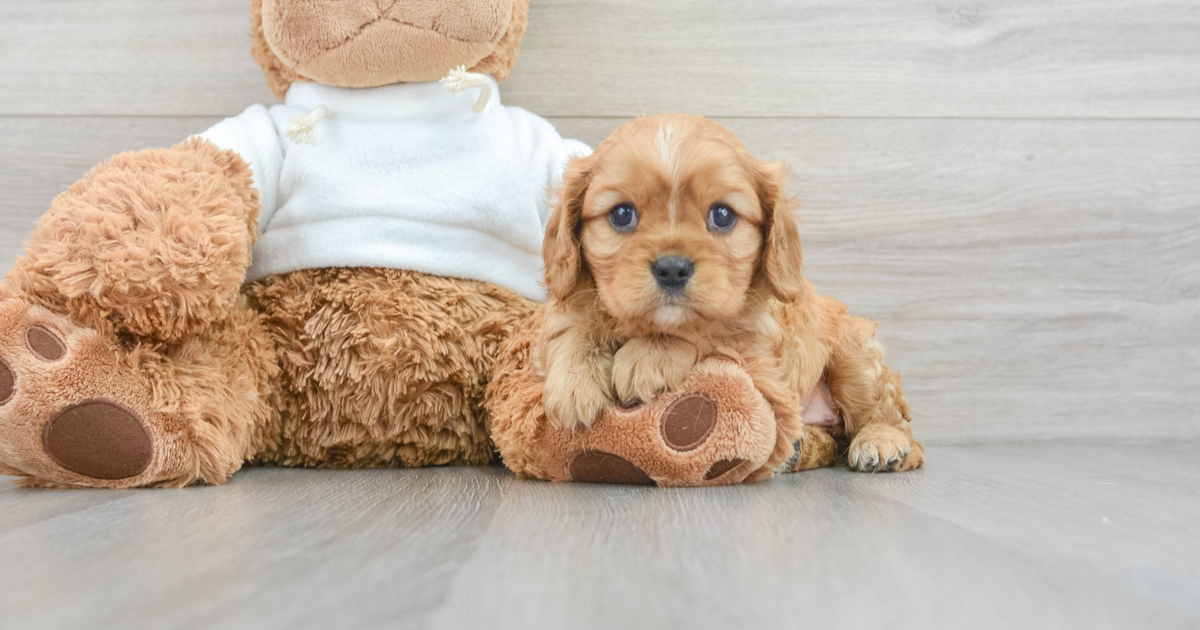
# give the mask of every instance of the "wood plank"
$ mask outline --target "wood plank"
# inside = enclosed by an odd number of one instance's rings
[[[238,475],[228,486],[128,493],[19,491],[6,483],[0,491],[5,512],[22,510],[32,501],[82,504],[76,511],[63,504],[60,515],[0,533],[0,543],[8,568],[0,580],[0,625],[7,628],[62,627],[121,628],[262,627],[268,628],[331,627],[361,628],[380,627],[381,620],[402,619],[415,628],[435,609],[482,534],[512,479],[499,469],[442,468],[419,471],[314,471],[261,469]],[[85,505],[92,495],[115,499],[98,505]]]
[[[983,0],[949,3],[932,0],[786,0],[735,2],[724,0],[656,2],[548,0],[535,6],[522,65],[505,88],[525,106],[544,115],[637,115],[678,110],[716,116],[1115,117],[1200,117],[1200,6],[1188,0],[1127,3],[1111,0],[1071,0],[1051,3],[1034,0]]]
[[[944,493],[955,490],[979,503],[992,502],[986,514],[969,519],[973,527],[992,519],[994,530],[1016,529],[1045,536],[1044,547],[1071,547],[1077,518],[1051,508],[1061,496],[1039,480],[1057,476],[1064,486],[1085,485],[1097,477],[1076,461],[1108,461],[1120,448],[1076,445],[1042,453],[1057,456],[1023,460],[1027,475],[1009,480],[1005,448],[933,448],[928,469],[884,478],[833,469],[790,475],[760,485],[728,488],[668,490],[517,482],[509,491],[482,539],[428,628],[462,628],[486,617],[494,628],[742,628],[821,627],[872,628],[1153,627],[1194,623],[1200,612],[1196,598],[1165,601],[1130,585],[1139,575],[1113,578],[1093,570],[1113,553],[1125,560],[1150,547],[1188,546],[1195,527],[1179,528],[1198,506],[1191,496],[1184,508],[1168,503],[1160,511],[1175,516],[1170,523],[1142,521],[1128,525],[1135,533],[1124,550],[1115,530],[1082,558],[1064,559],[989,536],[941,517],[944,511],[963,519],[968,512],[943,503],[915,512],[905,501],[886,498],[880,486],[909,487],[908,495]],[[1103,513],[1122,514],[1122,497],[1148,490],[1147,501],[1171,501],[1176,493],[1163,494],[1148,479],[1125,480],[1114,470],[1108,477],[1119,488],[1091,507]],[[1158,580],[1176,592],[1196,590],[1183,576],[1168,574]],[[1135,464],[1155,469],[1156,448],[1142,447]],[[1103,522],[1088,522],[1098,539]],[[993,494],[996,485],[1013,486],[1010,492]]]
[[[761,484],[729,488],[672,490],[520,481],[498,468],[349,471],[251,469],[239,472],[228,486],[168,491],[27,491],[0,483],[0,515],[53,504],[55,509],[0,531],[0,626],[16,628],[368,627],[627,628],[954,627],[1187,628],[1200,623],[1200,554],[1195,545],[1200,514],[1193,442],[1148,445],[1046,444],[933,447],[925,470],[897,475],[865,475],[837,469],[789,475]]]
[[[854,312],[877,319],[892,366],[902,371],[921,439],[936,443],[1006,439],[1086,437],[1136,439],[1200,436],[1200,393],[1193,378],[1200,359],[1200,132],[1200,123],[1129,121],[726,120],[727,125],[761,156],[790,162],[800,199],[807,271],[820,290],[848,302]],[[7,265],[36,218],[54,196],[91,164],[119,148],[169,144],[211,123],[211,119],[24,119],[0,120],[0,240],[0,265]],[[595,144],[622,121],[614,119],[555,119],[563,133]]]
[[[249,0],[102,0],[93,2],[74,0],[5,0],[0,8],[0,63],[6,70],[0,74],[0,115],[233,115],[252,103],[273,100],[250,53]]]
[[[1200,115],[1200,6],[1191,0],[1072,0],[1050,3],[1033,0],[984,0],[951,4],[929,0],[776,0],[768,2],[595,0],[534,0],[521,63],[503,89],[505,101],[553,116],[629,116],[666,111],[691,111],[717,116],[1114,117],[1195,118]],[[253,103],[270,100],[260,73],[249,56],[247,0],[104,0],[8,0],[0,5],[0,115],[230,115]]]
[[[1168,443],[1096,448],[1078,444],[1050,442],[931,449],[930,460],[936,483],[894,475],[869,484],[871,491],[1030,555],[1052,562],[1087,565],[1089,572],[1181,611],[1200,612],[1200,547],[1188,541],[1200,540],[1200,504],[1194,491],[1200,481],[1194,443]],[[1044,526],[1052,521],[1060,535],[1048,536]],[[1089,459],[1103,452],[1103,459]]]

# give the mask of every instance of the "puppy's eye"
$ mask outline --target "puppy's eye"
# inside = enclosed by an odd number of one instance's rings
[[[720,203],[711,205],[708,217],[708,227],[709,231],[728,232],[736,223],[737,219],[737,215],[735,211],[727,205]]]
[[[630,203],[621,203],[611,209],[609,213],[609,221],[613,228],[620,232],[630,232],[636,229],[638,222],[638,214],[634,205]]]

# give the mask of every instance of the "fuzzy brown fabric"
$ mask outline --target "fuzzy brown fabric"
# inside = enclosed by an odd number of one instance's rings
[[[484,419],[484,390],[494,359],[515,322],[529,316],[534,304],[514,293],[485,283],[394,270],[325,268],[277,276],[240,288],[256,231],[257,202],[245,166],[237,156],[201,141],[190,141],[173,148],[121,155],[98,167],[54,202],[0,288],[0,353],[9,392],[0,408],[0,467],[28,485],[118,487],[220,483],[248,460],[294,465],[352,467],[489,462],[493,454]],[[102,407],[126,409],[142,422],[152,443],[151,464],[135,476],[112,479],[87,477],[65,465],[43,441],[42,428],[65,410],[87,400],[103,401]],[[64,347],[63,356],[48,361],[52,340]],[[103,462],[112,470],[131,470],[128,462]],[[43,351],[30,349],[31,333]]]
[[[281,412],[283,440],[273,449],[264,449],[257,458],[281,464],[334,467],[417,466],[444,464],[483,464],[492,460],[492,447],[485,427],[484,392],[493,362],[515,322],[531,314],[533,303],[510,291],[483,282],[445,278],[407,271],[371,269],[317,269],[269,277],[247,289],[253,304],[263,314],[277,346],[282,372],[271,404]]]
[[[373,0],[344,0],[334,3],[317,0],[251,0],[252,55],[264,72],[271,92],[281,100],[292,83],[303,78],[341,87],[374,87],[393,83],[438,80],[460,64],[503,81],[516,64],[527,21],[528,0],[459,0],[449,3],[394,3],[384,10]]]
[[[9,271],[0,297],[20,296],[106,334],[127,334],[146,341],[174,341],[207,328],[241,299],[239,290],[255,239],[258,204],[249,169],[239,157],[200,140],[190,140],[173,148],[120,154],[103,163],[56,198]]]
[[[252,43],[251,52],[253,57],[264,73],[268,87],[273,95],[279,99],[283,99],[292,83],[302,78],[299,74],[280,59],[272,50],[266,39],[263,31],[262,14],[262,0],[251,0],[251,29]]]
[[[520,52],[520,43],[527,26],[529,0],[514,0],[511,18],[506,31],[491,53],[472,67],[470,71],[491,75],[499,81],[506,80],[518,61]]]
[[[242,288],[257,232],[258,201],[248,166],[237,156],[197,139],[170,148],[121,154],[100,165],[55,200],[0,287],[0,472],[20,476],[25,485],[117,487],[223,482],[247,460],[313,466],[363,466],[485,463],[493,457],[485,420],[484,391],[492,363],[514,323],[532,313],[533,305],[515,294],[484,283],[389,270],[314,270],[273,277]],[[516,62],[529,0],[461,0],[380,5],[363,0],[251,0],[252,52],[278,98],[302,75],[282,60],[266,37],[272,27],[296,62],[319,68],[328,84],[367,86],[402,80],[435,80],[460,63],[503,79]],[[343,37],[347,54],[315,64],[313,54],[330,37]]]
[[[15,392],[0,408],[0,457],[9,473],[22,475],[24,485],[111,487],[159,486],[178,487],[198,481],[218,484],[239,468],[263,439],[262,432],[271,425],[272,412],[263,404],[276,368],[267,359],[274,356],[260,321],[249,309],[233,309],[224,321],[178,344],[149,344],[123,350],[115,337],[108,336],[14,297],[0,302],[0,353],[15,375]],[[80,402],[101,402],[127,409],[141,421],[151,441],[151,462],[132,477],[103,479],[90,477],[64,466],[45,442],[48,422]],[[62,341],[67,351],[58,361],[46,362],[30,353],[24,339],[31,326],[41,326]],[[82,436],[89,443],[106,436]]]

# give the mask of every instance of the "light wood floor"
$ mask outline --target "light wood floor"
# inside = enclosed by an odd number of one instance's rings
[[[819,288],[875,319],[914,408],[916,433],[929,445],[929,469],[899,476],[819,471],[743,488],[685,492],[519,482],[498,469],[344,472],[251,469],[224,487],[168,492],[0,492],[0,628],[47,627],[697,627],[1197,627],[1200,623],[1200,469],[1200,304],[1200,4],[1194,0],[533,0],[521,63],[501,89],[503,100],[546,116],[566,135],[595,143],[630,116],[686,110],[716,117],[761,156],[790,162],[801,210],[806,269]],[[6,268],[50,200],[95,163],[116,152],[171,144],[255,103],[272,101],[248,52],[248,0],[3,0],[0,4],[0,271]]]
[[[864,475],[836,469],[796,474],[751,487],[670,490],[518,481],[498,467],[350,472],[273,469],[244,470],[227,486],[171,491],[82,491],[28,492],[0,487],[0,626],[7,628],[311,628],[1003,628],[1195,628],[1200,622],[1200,517],[1196,444],[1120,446],[1071,443],[931,447],[929,467],[908,475]]]

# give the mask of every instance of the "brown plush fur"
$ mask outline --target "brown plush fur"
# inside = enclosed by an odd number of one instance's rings
[[[280,59],[271,48],[263,32],[262,9],[262,0],[251,0],[251,29],[252,43],[251,52],[253,57],[264,73],[268,87],[273,95],[279,99],[283,99],[292,83],[302,79],[298,72]]]
[[[904,470],[922,465],[923,449],[911,436],[909,411],[896,374],[886,369],[873,322],[849,316],[841,302],[817,295],[802,274],[800,237],[784,187],[786,168],[754,159],[738,140],[714,122],[697,116],[670,115],[639,119],[622,126],[589,157],[576,159],[568,170],[559,203],[548,223],[544,251],[551,305],[535,356],[545,371],[545,405],[549,418],[567,428],[589,423],[620,400],[647,399],[680,386],[700,358],[732,348],[774,411],[778,435],[775,450],[761,472],[766,475],[793,456],[793,445],[802,437],[801,404],[825,377],[851,437],[849,464],[859,470]],[[662,256],[680,256],[695,266],[683,290],[672,293],[657,285],[651,265]],[[639,219],[633,228],[621,230],[610,224],[609,211],[618,206],[634,208]],[[738,219],[727,229],[717,229],[709,220],[711,210],[720,206],[733,211]]]
[[[485,429],[484,388],[501,342],[534,307],[527,299],[485,283],[390,270],[325,269],[275,276],[242,288],[257,232],[258,201],[249,169],[238,156],[197,139],[167,149],[121,154],[99,166],[55,200],[0,286],[0,370],[11,382],[11,395],[0,404],[0,471],[21,476],[26,484],[118,487],[222,482],[246,460],[316,466],[375,466],[489,462],[493,452]],[[529,0],[465,0],[379,4],[372,0],[251,0],[252,49],[273,93],[282,98],[291,82],[307,77],[335,85],[370,86],[408,80],[436,80],[461,63],[503,79],[516,62]],[[120,479],[91,479],[61,464],[36,431],[63,410],[90,398],[111,402],[141,419],[153,445],[151,463],[137,475]],[[64,357],[50,363],[37,357],[25,339],[31,329],[44,330],[64,347]]]
[[[256,231],[257,201],[241,159],[201,141],[189,141],[173,148],[121,155],[98,167],[54,202],[0,288],[0,357],[16,376],[15,394],[0,407],[3,471],[23,476],[27,485],[118,487],[222,482],[247,460],[296,465],[359,467],[489,462],[493,453],[484,422],[484,389],[500,345],[516,322],[532,312],[534,304],[510,291],[476,281],[441,278],[413,272],[369,269],[313,270],[271,277],[239,291]],[[153,465],[137,476],[114,480],[88,478],[55,465],[43,450],[36,430],[68,404],[99,397],[132,409],[149,429],[154,445]],[[68,356],[52,366],[30,357],[23,334],[32,325],[44,326],[66,342]]]
[[[122,487],[222,482],[246,460],[316,466],[374,466],[488,462],[493,454],[485,427],[484,388],[501,342],[534,305],[514,293],[480,282],[377,269],[324,269],[275,276],[242,288],[257,232],[258,203],[250,171],[238,156],[197,139],[173,147],[119,155],[99,166],[54,201],[0,287],[0,386],[10,393],[0,406],[0,472],[19,475],[27,485]],[[359,87],[438,79],[460,63],[503,80],[516,62],[529,0],[467,0],[379,3],[374,0],[251,0],[252,52],[278,98],[299,78]],[[91,398],[110,402],[139,418],[151,438],[151,463],[137,475],[120,479],[87,478],[60,461],[36,433],[64,409]],[[26,340],[30,330],[43,330],[65,349],[55,362],[39,358]]]
[[[342,87],[374,87],[398,82],[431,81],[444,77],[449,70],[461,65],[503,81],[518,61],[520,41],[526,27],[528,0],[455,0],[451,2],[399,2],[382,5],[375,0],[251,0],[253,55],[266,74],[268,85],[276,98],[282,98],[293,81],[305,79]]]
[[[263,314],[278,350],[282,372],[270,404],[280,412],[284,438],[275,449],[261,451],[256,458],[281,464],[335,467],[408,466],[488,463],[493,451],[485,426],[484,389],[501,342],[510,335],[514,323],[532,313],[533,303],[505,289],[481,282],[443,278],[409,271],[369,269],[317,269],[269,277],[247,288],[253,305]]]
[[[4,308],[0,323],[12,331],[0,351],[17,372],[16,395],[0,411],[0,423],[27,422],[42,424],[66,403],[97,397],[109,398],[139,413],[155,440],[155,464],[141,476],[113,481],[86,480],[59,467],[47,465],[39,445],[24,443],[4,456],[5,463],[38,484],[125,487],[141,485],[181,486],[199,480],[219,484],[262,444],[278,439],[267,395],[278,371],[274,346],[259,315],[248,308],[239,288],[256,234],[257,198],[242,159],[196,139],[169,149],[119,155],[98,167],[56,199],[0,287]],[[22,363],[25,352],[19,333],[35,322],[50,329],[67,342],[67,358],[52,366]]]
[[[240,158],[199,140],[191,140],[172,148],[120,154],[101,164],[55,199],[9,272],[0,297],[20,296],[106,334],[120,334],[146,341],[175,341],[204,329],[223,317],[240,298],[240,286],[256,235],[258,204],[249,169]]]

